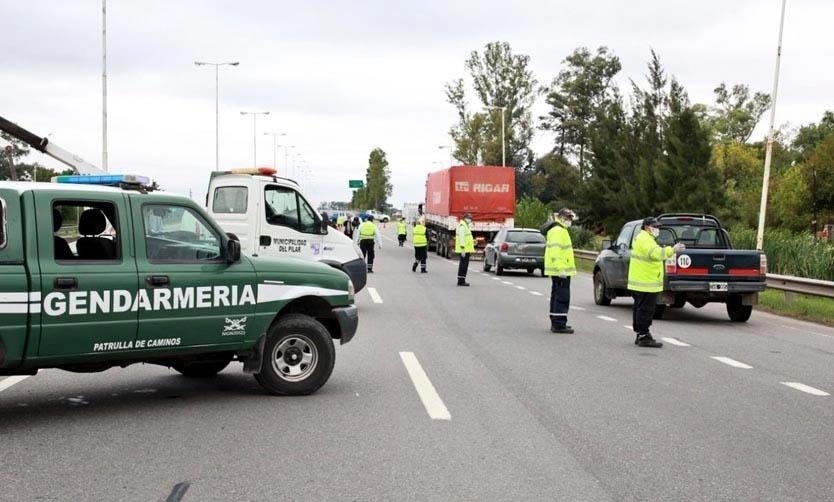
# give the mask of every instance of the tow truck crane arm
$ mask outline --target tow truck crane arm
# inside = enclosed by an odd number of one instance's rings
[[[40,137],[0,116],[0,130],[21,141],[33,148],[61,162],[80,174],[87,175],[94,175],[107,174],[104,170],[90,163],[53,143],[47,138]]]

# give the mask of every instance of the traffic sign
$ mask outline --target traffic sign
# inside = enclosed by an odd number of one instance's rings
[[[363,188],[364,184],[363,180],[349,180],[349,188]]]

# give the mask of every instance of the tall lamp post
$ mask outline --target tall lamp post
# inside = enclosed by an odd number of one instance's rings
[[[449,159],[449,166],[451,167],[453,163],[452,153],[453,151],[453,147],[451,146],[445,145],[441,145],[437,148],[441,150],[446,149],[448,149]]]
[[[763,239],[767,202],[772,154],[772,147],[775,133],[774,129],[775,119],[775,114],[781,57],[782,41],[786,4],[786,0],[783,0],[782,3],[779,29],[777,51],[772,96],[772,104],[770,112],[770,117],[765,159],[760,206],[756,244],[758,250],[763,250]]]
[[[286,136],[286,133],[265,132],[264,135],[273,137],[273,168],[277,170],[277,150],[278,146],[277,139],[278,136]]]
[[[269,115],[269,111],[254,112],[240,111],[241,116],[250,115],[253,117],[253,148],[254,146],[253,155],[253,166],[257,168],[257,132],[256,128],[257,118],[258,115]]]
[[[505,130],[505,118],[506,106],[490,106],[486,108],[488,108],[493,110],[497,109],[501,109],[501,130],[502,152],[502,166],[506,168],[506,153]]]
[[[211,62],[195,61],[194,64],[198,66],[214,66],[215,70],[215,101],[216,123],[216,164],[215,171],[219,171],[219,66],[238,66],[240,62]]]
[[[107,46],[106,29],[106,0],[102,0],[102,125],[102,138],[103,142],[102,147],[102,168],[106,173],[108,170],[107,126],[107,65],[106,50]]]

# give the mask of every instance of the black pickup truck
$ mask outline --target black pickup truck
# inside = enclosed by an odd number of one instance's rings
[[[730,320],[736,322],[747,322],[758,299],[758,293],[766,288],[767,259],[761,251],[733,249],[729,234],[714,216],[697,214],[676,214],[662,214],[656,218],[661,222],[660,234],[657,239],[660,245],[671,246],[680,242],[685,244],[686,249],[665,263],[664,291],[660,294],[655,314],[656,319],[661,319],[667,307],[682,308],[687,302],[699,309],[709,302],[725,303]],[[609,305],[614,298],[631,295],[627,292],[628,271],[632,242],[641,229],[642,220],[634,220],[624,225],[615,242],[605,241],[602,250],[596,260],[593,273],[595,302],[599,305]]]

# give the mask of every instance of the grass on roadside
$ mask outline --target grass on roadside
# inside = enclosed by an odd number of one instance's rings
[[[805,320],[830,326],[834,326],[834,299],[797,294],[791,303],[786,303],[784,291],[769,289],[760,294],[757,309],[777,314]]]

